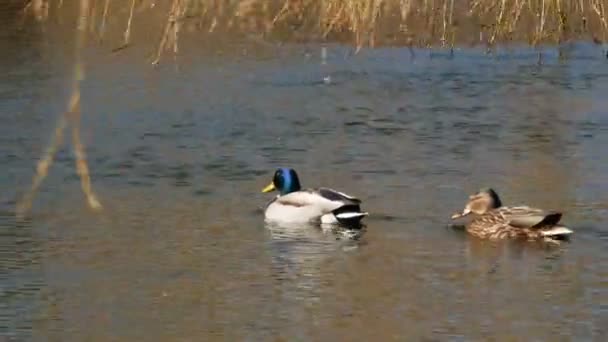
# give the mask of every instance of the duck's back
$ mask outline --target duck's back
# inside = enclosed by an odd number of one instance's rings
[[[495,239],[512,238],[539,238],[547,235],[547,231],[555,228],[561,218],[561,213],[545,211],[540,209],[524,206],[518,206],[516,207],[501,207],[490,211],[473,219],[467,227],[467,231],[473,235],[483,238]]]

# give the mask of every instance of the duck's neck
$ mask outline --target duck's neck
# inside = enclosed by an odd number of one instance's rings
[[[284,181],[284,183],[280,191],[281,196],[282,195],[286,195],[290,193],[299,191],[301,190],[301,186],[298,178],[296,177],[286,177]]]
[[[290,193],[300,191],[301,189],[298,182],[297,186],[284,187],[280,192],[280,194],[281,196],[286,195]]]

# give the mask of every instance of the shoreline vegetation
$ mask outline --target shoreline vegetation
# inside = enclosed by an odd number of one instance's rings
[[[85,77],[84,49],[89,44],[97,43],[112,47],[114,53],[130,47],[135,41],[153,45],[152,64],[157,65],[165,54],[178,55],[181,41],[187,36],[200,39],[238,35],[264,42],[310,42],[351,44],[358,50],[364,47],[395,46],[430,48],[434,47],[449,48],[451,52],[458,46],[485,46],[490,50],[499,45],[519,44],[559,46],[571,41],[592,41],[605,47],[608,40],[608,0],[324,0],[8,0],[1,14],[7,20],[16,19],[24,27],[34,22],[40,25],[62,25],[65,29],[60,31],[73,36],[74,46],[71,94],[66,103],[66,110],[58,117],[55,129],[48,146],[38,162],[30,187],[17,203],[16,216],[22,218],[30,211],[35,195],[52,166],[56,153],[62,146],[66,129],[70,126],[75,160],[75,169],[81,181],[81,187],[89,208],[99,211],[103,208],[93,189],[85,151],[80,135],[81,104],[80,99],[80,83]]]
[[[52,20],[59,16],[68,17],[76,15],[83,2],[87,3],[87,9],[78,21],[87,21],[88,32],[100,40],[105,40],[109,30],[121,30],[122,42],[113,50],[117,51],[130,45],[132,32],[145,31],[145,39],[154,39],[157,45],[155,63],[159,61],[164,52],[178,53],[180,37],[186,34],[193,34],[203,37],[216,34],[241,34],[258,37],[266,41],[333,42],[351,44],[357,48],[383,46],[430,47],[454,48],[460,46],[484,46],[490,49],[498,45],[518,44],[537,45],[557,45],[571,41],[582,40],[603,44],[608,42],[608,0],[341,0],[71,0],[10,0],[21,5],[21,12],[41,22]]]

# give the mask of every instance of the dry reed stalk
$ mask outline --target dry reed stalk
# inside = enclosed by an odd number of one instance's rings
[[[541,0],[541,9],[539,15],[539,22],[537,27],[536,36],[533,42],[533,45],[537,45],[542,39],[544,35],[544,31],[546,19],[546,0]]]
[[[44,179],[48,175],[48,171],[53,164],[56,153],[63,142],[64,131],[67,125],[66,117],[63,115],[58,119],[52,139],[43,156],[37,163],[36,173],[32,180],[32,183],[29,190],[16,205],[16,216],[22,219],[29,210],[30,210],[36,193]]]
[[[430,0],[430,7],[427,8],[428,13],[430,13],[427,20],[428,24],[428,31],[430,34],[427,41],[427,46],[431,46],[430,45],[433,40],[435,36],[436,24],[436,15],[437,11],[435,9],[435,0]]]
[[[451,34],[450,43],[452,51],[453,54],[454,43],[455,41],[455,27],[453,23],[454,5],[454,0],[450,0],[450,5],[449,20],[449,24],[448,24],[451,29]]]
[[[516,0],[515,3],[513,13],[513,19],[508,25],[508,29],[507,33],[510,37],[511,36],[515,30],[517,24],[521,16],[522,10],[525,5],[527,1],[528,0]]]
[[[93,32],[95,31],[95,27],[97,7],[97,1],[95,0],[90,0],[92,1],[92,5],[90,7],[90,12],[89,16],[90,20],[88,20],[89,28],[89,32]]]
[[[280,20],[287,15],[290,5],[290,0],[285,0],[284,4],[280,10],[275,16],[272,21],[271,25],[273,26]]]
[[[124,33],[124,45],[129,45],[130,41],[130,37],[132,21],[135,7],[135,0],[131,0],[131,6],[130,10],[129,17],[127,24],[127,26]]]
[[[23,9],[23,13],[32,13],[34,17],[39,21],[43,21],[48,18],[49,10],[49,5],[48,0],[29,0]]]
[[[106,27],[106,21],[110,6],[110,1],[112,0],[105,0],[103,12],[100,26],[99,31],[99,36],[101,40],[104,38]]]
[[[401,21],[399,31],[405,34],[408,34],[408,27],[407,22],[412,6],[412,0],[400,0],[400,17]]]
[[[173,0],[170,12],[169,13],[157,51],[156,58],[152,62],[153,65],[157,65],[160,61],[163,51],[173,47],[174,54],[178,52],[178,34],[180,27],[180,19],[186,9],[186,5],[185,1],[179,0]]]
[[[378,26],[377,22],[381,15],[382,8],[383,4],[383,0],[375,0],[371,9],[370,16],[368,19],[368,40],[369,46],[373,48],[376,44],[376,29]]]
[[[603,0],[593,0],[592,4],[591,5],[594,11],[597,15],[600,20],[602,27],[603,42],[606,43],[607,39],[608,29],[608,24],[606,16],[606,7]]]
[[[502,0],[501,3],[500,10],[494,29],[491,37],[489,41],[489,45],[494,45],[496,38],[497,34],[498,34],[501,27],[502,27],[504,15],[506,8],[506,4],[507,0]]]
[[[325,25],[325,29],[323,31],[322,36],[325,40],[329,34],[336,26],[342,15],[346,7],[345,5],[341,5],[335,15],[333,15],[329,21],[329,23]],[[324,17],[329,18],[329,14]]]
[[[135,7],[135,0],[131,0],[131,4],[129,12],[129,16],[127,21],[127,25],[125,30],[123,34],[123,41],[122,45],[118,46],[119,47],[113,49],[112,52],[117,52],[126,48],[130,46],[130,40],[131,28]]]
[[[89,0],[80,0],[80,10],[78,24],[76,31],[75,56],[72,84],[72,92],[68,105],[68,109],[58,119],[50,145],[46,150],[43,156],[37,164],[36,173],[33,178],[31,188],[17,204],[16,209],[16,214],[18,218],[23,218],[31,208],[34,197],[42,182],[46,177],[55,157],[56,153],[63,141],[63,135],[68,123],[72,124],[72,140],[74,147],[74,152],[76,159],[76,169],[81,181],[81,186],[86,198],[88,204],[91,209],[100,210],[102,207],[95,194],[92,189],[88,166],[86,158],[85,150],[80,138],[80,84],[84,77],[84,66],[82,54],[86,39],[87,21],[89,14]]]
[[[447,39],[446,37],[448,26],[447,21],[448,23],[447,16],[447,5],[448,1],[444,0],[443,3],[443,7],[442,11],[443,13],[442,17],[443,23],[443,29],[441,39],[440,39],[442,48],[443,47],[445,47]]]
[[[76,169],[81,181],[81,186],[87,200],[89,207],[96,210],[101,209],[101,205],[92,189],[89,170],[84,147],[80,138],[80,126],[81,108],[80,83],[84,80],[85,76],[84,64],[82,54],[86,41],[86,29],[88,17],[89,0],[80,0],[80,20],[78,24],[75,51],[75,72],[72,89],[72,99],[70,109],[68,113],[71,120],[72,130],[72,140],[76,162]]]

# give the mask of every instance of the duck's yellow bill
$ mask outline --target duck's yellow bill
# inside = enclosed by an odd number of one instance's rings
[[[263,189],[262,190],[263,193],[267,193],[275,190],[275,187],[273,183],[271,183]]]

